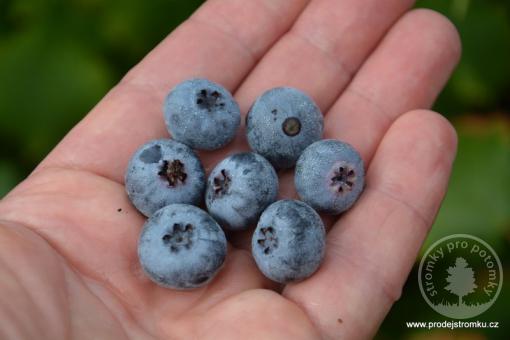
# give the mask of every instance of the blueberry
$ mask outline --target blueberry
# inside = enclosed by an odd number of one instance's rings
[[[127,193],[134,206],[145,215],[149,216],[159,209],[169,204],[176,203],[199,204],[202,200],[205,187],[205,173],[200,161],[192,150],[186,145],[170,139],[161,139],[148,142],[138,149],[130,160],[125,176],[125,184]]]
[[[138,244],[138,254],[142,268],[152,281],[162,286],[177,289],[187,289],[200,287],[208,283],[220,269],[224,262],[227,250],[226,238],[224,232],[213,218],[204,211],[194,206],[185,204],[171,204],[155,212],[146,222],[142,230]]]
[[[320,110],[310,97],[297,89],[286,87],[278,87],[270,90],[261,95],[255,102],[249,112],[246,119],[247,137],[249,144],[254,151],[267,158],[276,169],[292,168],[303,150],[312,143],[321,139],[323,131],[323,117]]]
[[[209,212],[225,229],[236,230],[246,229],[255,224],[262,211],[270,204],[276,200],[278,192],[278,178],[274,169],[266,159],[254,152],[235,154],[226,158],[215,167],[208,178],[206,192],[206,204]]]
[[[324,257],[325,249],[325,227],[319,215],[309,206],[301,201],[293,200],[281,200],[271,204],[262,214],[252,237],[252,253],[259,268],[264,275],[275,282],[287,283],[304,279],[313,274],[319,267]]]
[[[360,195],[364,187],[364,164],[358,152],[349,144],[336,140],[321,140],[309,146],[300,157],[296,165],[295,176],[295,185],[300,198],[317,210],[327,213],[334,214],[338,214],[348,209],[353,205]]]
[[[179,84],[167,95],[164,105],[164,115],[167,128],[174,139],[190,146],[195,149],[212,150],[223,147],[234,138],[240,124],[240,108],[230,93],[220,85],[204,79],[190,79]]]

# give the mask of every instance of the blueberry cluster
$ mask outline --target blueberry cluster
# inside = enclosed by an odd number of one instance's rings
[[[324,258],[325,248],[325,227],[317,212],[338,214],[350,208],[361,194],[364,184],[364,164],[357,151],[349,144],[336,140],[322,140],[323,128],[323,115],[311,98],[297,89],[286,87],[274,88],[261,95],[254,103],[246,117],[246,136],[252,152],[235,153],[220,161],[206,178],[205,170],[194,150],[215,150],[223,147],[233,140],[239,128],[241,115],[239,107],[230,93],[220,85],[204,79],[192,79],[178,84],[166,97],[164,105],[164,120],[172,138],[152,140],[139,148],[129,162],[125,177],[126,191],[133,205],[148,218],[142,229],[138,245],[138,254],[142,268],[150,279],[162,286],[177,289],[190,289],[205,285],[219,272],[225,260],[227,249],[227,241],[224,230],[237,231],[256,226],[252,238],[252,254],[261,272],[275,282],[286,283],[305,279],[315,272]],[[279,183],[276,171],[295,167],[295,186],[301,200],[277,200]]]

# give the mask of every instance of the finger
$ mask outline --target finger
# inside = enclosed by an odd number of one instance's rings
[[[194,77],[205,77],[217,82],[233,90],[266,51],[290,26],[309,0],[288,1],[284,0],[212,0],[206,2],[201,8],[141,61],[92,111],[82,122],[78,124],[47,158],[40,167],[68,167],[86,170],[106,177],[121,182],[125,165],[134,150],[140,145],[150,139],[167,136],[163,121],[162,106],[164,96],[173,85],[187,78]]]
[[[280,86],[291,86],[300,89],[311,96],[324,113],[331,104],[350,81],[353,75],[393,23],[413,4],[412,0],[401,1],[397,0],[386,1],[383,6],[378,0],[350,0],[346,1],[324,0],[316,0],[311,3],[301,15],[289,32],[282,37],[257,65],[235,94],[241,108],[241,112],[246,113],[256,97],[269,88]],[[297,194],[294,188],[292,171],[281,171],[280,176],[280,198],[296,198]],[[251,231],[237,233],[232,238],[233,245],[240,248],[249,249],[251,242]],[[234,149],[241,150],[246,148],[246,140],[242,130],[234,143]]]
[[[396,23],[378,47],[361,68],[355,77],[326,116],[325,129],[325,138],[339,138],[353,144],[360,152],[364,160],[368,164],[380,140],[393,121],[400,115],[412,109],[421,108],[430,108],[459,60],[461,47],[459,36],[454,26],[442,15],[433,11],[420,9],[408,12]]]
[[[354,78],[329,111],[325,118],[325,138],[341,139],[355,146],[360,152],[367,166],[375,149],[393,120],[403,113],[413,108],[429,108],[447,80],[459,59],[460,53],[460,40],[455,28],[444,16],[429,10],[413,10],[403,15],[391,29],[372,54],[361,67]],[[282,187],[280,191],[282,198],[295,198],[297,195],[292,184],[293,174],[289,172],[284,174],[281,179]],[[325,216],[324,220],[331,226],[335,219]]]
[[[236,95],[243,112],[247,110],[255,98],[267,89],[278,86],[290,86],[298,88],[309,94],[317,103],[322,110],[326,111],[347,83],[351,80],[352,76],[391,25],[413,4],[413,0],[392,0],[383,2],[375,0],[348,0],[344,1],[328,0],[315,0],[309,5],[290,30],[264,57],[242,85]]]
[[[370,56],[360,68],[352,81],[341,95],[325,117],[325,138],[343,139],[355,146],[360,152],[367,165],[380,140],[394,119],[411,108],[430,107],[458,61],[460,53],[459,36],[452,24],[443,16],[435,12],[427,10],[414,10],[405,14],[397,21]],[[293,183],[293,173],[290,171],[283,174],[280,179],[280,193],[283,198],[297,198]],[[238,247],[249,249],[251,233],[237,235],[231,241]],[[256,74],[257,70],[272,53],[272,50],[264,58],[240,89],[244,88]],[[322,216],[327,228],[333,225],[335,218],[330,216]],[[322,94],[316,94],[315,98],[321,98]],[[271,79],[271,74],[266,74],[267,78]],[[279,44],[286,38],[282,38],[278,43]],[[308,83],[305,78],[303,84]]]
[[[255,97],[266,88],[281,85],[290,85],[306,90],[325,111],[330,102],[347,84],[351,77],[335,73],[335,67],[345,70],[347,64],[353,72],[363,64],[347,88],[327,114],[325,120],[325,137],[344,139],[359,148],[364,157],[375,147],[391,121],[382,122],[382,118],[386,118],[371,101],[370,92],[384,91],[384,99],[393,103],[394,116],[403,113],[404,107],[430,106],[432,98],[425,105],[419,96],[419,86],[431,87],[431,98],[435,97],[458,60],[459,49],[458,36],[454,28],[441,16],[430,11],[413,11],[402,16],[391,28],[372,54],[364,61],[367,54],[371,52],[392,23],[412,3],[399,1],[392,6],[384,6],[385,15],[379,14],[379,2],[333,2],[323,1],[310,4],[291,30],[268,52],[242,85],[236,94],[239,102],[246,110]],[[287,171],[281,178],[281,196],[287,198],[297,198],[292,182],[293,174]],[[329,42],[328,49],[318,48],[300,35],[320,36]],[[353,87],[360,87],[359,93],[367,92],[365,101],[354,95]],[[393,88],[403,88],[404,96],[391,96]],[[390,86],[383,76],[390,73],[394,80]],[[348,24],[330,18],[334,16],[347,18]],[[351,31],[360,33],[355,47]],[[238,148],[242,148],[244,140],[238,137]],[[409,84],[414,76],[416,84],[412,88]],[[321,22],[320,14],[327,16]],[[374,96],[373,101],[383,99]],[[298,59],[299,65],[292,63]],[[438,54],[437,49],[445,50]],[[422,29],[424,23],[427,30]]]
[[[359,202],[340,219],[328,235],[325,261],[317,273],[307,281],[286,287],[283,294],[303,307],[326,338],[367,338],[373,335],[391,306],[400,296],[402,287],[414,262],[419,249],[434,219],[446,189],[456,147],[456,135],[450,124],[438,114],[422,110],[408,113],[399,118],[386,133],[367,172],[367,187]]]

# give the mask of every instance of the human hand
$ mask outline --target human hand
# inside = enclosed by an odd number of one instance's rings
[[[447,121],[429,109],[461,55],[457,30],[443,17],[429,10],[409,10],[413,2],[408,0],[293,0],[210,0],[143,60],[77,125],[25,181],[0,202],[0,338],[75,338],[248,339],[367,338],[374,334],[400,292],[444,195],[456,148],[456,134]],[[267,281],[257,269],[246,245],[248,233],[234,235],[224,268],[207,287],[191,291],[176,291],[158,287],[142,274],[136,253],[137,239],[144,219],[129,203],[123,187],[123,173],[133,150],[150,139],[167,136],[162,115],[162,99],[175,84],[190,77],[205,77],[232,89],[244,114],[257,96],[270,87],[294,86],[311,95],[325,113],[325,137],[346,140],[360,151],[367,167],[366,190],[353,208],[338,219],[326,218],[329,229],[325,261],[312,278],[280,288]],[[222,151],[200,154],[207,170],[227,154],[248,148],[241,131],[235,142]],[[280,190],[283,197],[294,197],[291,171],[281,174]]]

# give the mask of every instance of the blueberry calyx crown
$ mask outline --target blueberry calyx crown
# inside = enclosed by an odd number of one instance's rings
[[[276,233],[273,227],[269,226],[270,227],[264,227],[259,230],[259,238],[257,241],[258,245],[263,249],[264,254],[269,254],[275,249],[278,247],[278,240],[276,234]]]
[[[193,242],[192,238],[194,231],[194,226],[188,223],[184,225],[180,223],[174,223],[170,231],[164,234],[162,238],[163,243],[168,246],[171,252],[175,253],[184,247],[186,249],[190,249]]]
[[[225,194],[226,194],[230,186],[231,180],[231,179],[228,174],[228,172],[224,169],[222,169],[218,175],[214,177],[213,182],[213,186],[214,194],[219,197],[220,197]]]
[[[184,164],[179,160],[174,160],[170,161],[164,160],[161,169],[157,174],[167,180],[169,186],[174,187],[180,182],[184,184],[187,177],[187,175],[184,168]]]
[[[295,117],[288,117],[290,118],[286,118],[282,124],[282,129],[285,134],[292,137],[298,134],[299,134],[301,127],[301,123],[299,119]]]
[[[334,170],[333,176],[331,179],[331,186],[335,188],[335,191],[340,194],[351,191],[354,185],[355,180],[356,176],[354,169],[348,165],[342,165]]]
[[[211,112],[214,107],[218,107],[218,106],[222,108],[225,106],[225,103],[221,101],[222,96],[219,92],[215,90],[211,92],[209,92],[205,89],[203,89],[198,92],[197,96],[196,103],[199,107],[199,108],[208,110],[208,112]]]

